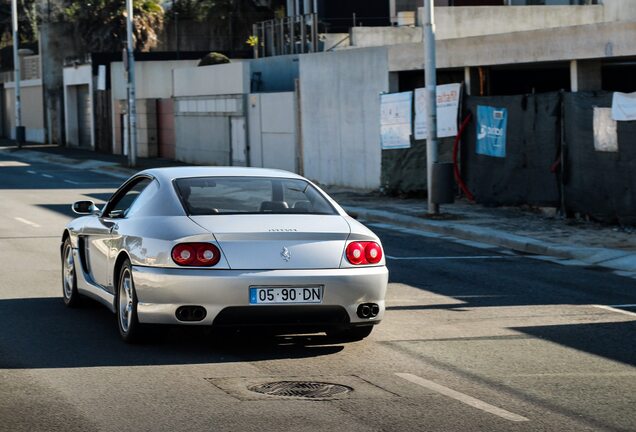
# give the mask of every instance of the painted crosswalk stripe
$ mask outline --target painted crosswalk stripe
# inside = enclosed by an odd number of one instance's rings
[[[530,420],[527,418],[492,405],[468,395],[454,390],[431,381],[409,373],[396,373],[397,376],[411,382],[456,400],[465,404],[513,422],[525,422]]]

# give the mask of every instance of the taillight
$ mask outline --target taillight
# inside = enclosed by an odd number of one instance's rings
[[[181,266],[204,267],[208,267],[216,265],[219,261],[221,256],[219,249],[215,245],[208,243],[183,243],[175,246],[172,250],[172,258],[175,263]]]
[[[354,265],[376,264],[380,262],[382,258],[382,248],[375,242],[351,242],[346,249],[346,256],[349,262]]]

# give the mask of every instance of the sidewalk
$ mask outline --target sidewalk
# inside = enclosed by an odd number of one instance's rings
[[[426,201],[419,199],[402,199],[387,197],[374,193],[365,193],[339,188],[325,188],[348,212],[357,214],[360,219],[418,229],[454,237],[503,247],[526,253],[548,256],[563,264],[597,266],[614,270],[625,276],[636,277],[636,229],[602,224],[581,220],[566,220],[548,213],[513,207],[490,208],[460,200],[454,204],[442,206],[443,214],[438,218],[432,219],[427,216]],[[122,179],[127,178],[135,172],[146,168],[184,165],[183,163],[157,158],[139,158],[139,169],[127,169],[127,159],[122,156],[101,154],[90,151],[53,146],[28,146],[19,149],[0,143],[0,150],[23,160],[41,161],[95,171]]]

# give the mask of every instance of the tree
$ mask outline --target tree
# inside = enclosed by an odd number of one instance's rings
[[[38,37],[38,12],[36,0],[18,0],[19,36],[21,43],[33,43],[37,41]],[[11,0],[3,0],[0,4],[0,48],[12,44],[12,25]]]
[[[115,52],[120,50],[125,46],[126,36],[126,19],[125,15],[126,5],[125,0],[66,0],[66,7],[64,11],[65,19],[74,26],[76,32],[89,52]],[[133,36],[136,50],[147,51],[157,45],[157,34],[163,28],[164,12],[160,0],[133,0],[134,15],[133,28]]]
[[[215,49],[236,49],[245,48],[245,40],[252,34],[252,24],[257,21],[273,18],[272,9],[259,6],[254,0],[175,0],[166,15],[169,20],[173,20],[177,15],[179,20],[189,20],[208,23],[210,30],[209,37],[216,35],[222,35],[225,41],[223,45],[215,47]],[[171,2],[166,2],[169,6]]]

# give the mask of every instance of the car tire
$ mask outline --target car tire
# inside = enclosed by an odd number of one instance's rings
[[[76,268],[72,245],[70,238],[66,238],[63,244],[61,257],[62,259],[62,290],[64,302],[67,307],[78,307],[81,303],[81,296],[78,291],[77,286],[77,281]]]
[[[129,260],[125,260],[122,265],[119,274],[117,285],[115,302],[117,323],[120,335],[123,340],[128,343],[140,342],[143,338],[143,329],[138,320],[137,311],[138,302],[133,280],[132,267]]]
[[[360,341],[369,336],[373,329],[374,325],[368,325],[366,326],[352,326],[344,329],[340,329],[332,331],[327,331],[327,336],[343,342],[351,342]]]

